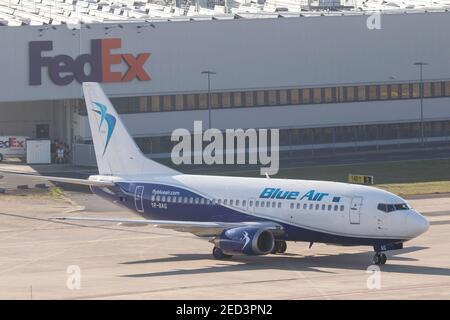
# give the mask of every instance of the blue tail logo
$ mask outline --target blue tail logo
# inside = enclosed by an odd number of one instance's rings
[[[104,156],[104,154],[108,145],[114,130],[116,123],[116,118],[112,115],[108,113],[107,112],[107,108],[106,106],[102,104],[97,102],[93,102],[98,109],[99,110],[93,109],[92,109],[95,113],[99,114],[101,117],[99,128],[99,131],[102,126],[102,125],[106,120],[107,126],[107,136],[105,146],[103,153]]]

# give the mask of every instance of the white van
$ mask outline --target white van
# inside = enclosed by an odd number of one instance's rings
[[[29,137],[21,136],[0,136],[0,162],[7,158],[19,158],[26,159],[26,139]]]

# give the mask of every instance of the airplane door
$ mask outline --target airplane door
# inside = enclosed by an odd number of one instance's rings
[[[143,197],[144,190],[144,186],[136,186],[135,191],[135,207],[138,213],[139,212],[144,212]]]
[[[351,203],[349,211],[349,216],[350,224],[360,224],[360,213],[363,200],[363,198],[361,197],[353,197],[351,201]]]

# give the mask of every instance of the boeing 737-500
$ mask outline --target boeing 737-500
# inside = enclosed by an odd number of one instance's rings
[[[132,225],[151,225],[191,233],[209,240],[213,245],[212,255],[218,259],[227,259],[234,255],[256,255],[279,254],[286,252],[288,241],[299,241],[350,246],[371,246],[374,250],[373,264],[386,264],[385,251],[403,248],[403,243],[424,233],[429,227],[428,221],[401,197],[375,187],[335,182],[286,179],[196,175],[184,174],[154,161],[143,155],[124,125],[120,117],[98,83],[83,83],[83,89],[99,174],[91,176],[86,180],[69,178],[26,175],[30,178],[86,185],[99,196],[135,212],[140,217],[135,219],[123,219],[115,217],[59,217],[55,219],[110,222]]]

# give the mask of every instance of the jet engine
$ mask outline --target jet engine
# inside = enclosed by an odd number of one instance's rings
[[[246,226],[244,227],[240,227],[224,230],[220,236],[213,240],[214,245],[221,249],[225,255],[265,255],[271,253],[275,244],[274,234],[266,229],[256,227]]]

